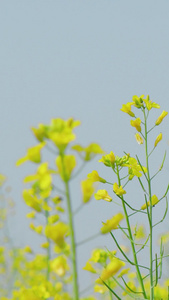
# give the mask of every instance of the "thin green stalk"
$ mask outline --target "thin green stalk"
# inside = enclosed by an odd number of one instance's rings
[[[148,184],[149,198],[150,203],[149,214],[149,219],[150,237],[150,254],[149,252],[150,258],[150,300],[153,300],[154,298],[154,293],[153,276],[153,239],[153,234],[152,217],[152,205],[151,194],[152,196],[151,189],[151,180],[149,168],[149,164],[148,145],[148,141],[147,132],[148,134],[147,127],[147,119],[145,114],[145,110],[143,109],[145,124],[145,145],[146,163]]]
[[[64,154],[62,151],[60,154],[61,158],[63,174],[64,181],[65,187],[65,191],[67,203],[68,215],[69,227],[70,231],[71,249],[72,268],[73,274],[73,299],[75,300],[79,300],[79,296],[78,279],[77,268],[76,249],[75,236],[74,232],[73,217],[71,203],[70,193],[69,184],[69,180],[67,177],[64,164]]]
[[[133,254],[134,262],[136,269],[138,277],[139,282],[142,290],[143,296],[144,294],[145,300],[147,298],[146,293],[144,286],[143,280],[141,275],[138,262],[136,252],[134,243],[132,234],[131,229],[131,228],[128,215],[125,203],[123,200],[123,196],[122,199],[122,203],[125,216],[127,224],[128,231],[129,235],[129,239],[131,243],[131,246]],[[121,183],[121,182],[118,170],[117,171],[118,183],[120,187]]]
[[[80,246],[90,241],[91,240],[95,239],[96,238],[100,235],[102,234],[100,232],[96,234],[89,237],[88,238],[77,243],[76,246]]]
[[[109,294],[110,300],[113,300],[113,294],[109,289]],[[110,280],[108,280],[108,284],[110,287]]]

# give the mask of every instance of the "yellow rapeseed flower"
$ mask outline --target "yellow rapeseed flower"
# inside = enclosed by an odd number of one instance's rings
[[[161,123],[164,118],[164,117],[168,115],[168,112],[164,111],[162,113],[158,118],[155,123],[155,125],[159,125]]]
[[[143,144],[144,141],[143,140],[139,133],[136,133],[135,136],[136,140],[139,145],[142,144]]]
[[[144,107],[143,106],[143,101],[144,95],[142,95],[139,97],[136,95],[135,94],[132,98],[132,99],[134,103],[133,105],[138,108]]]
[[[116,195],[123,196],[121,195],[126,194],[126,191],[121,187],[123,186],[118,187],[120,186],[116,183],[114,183],[113,186],[113,191],[114,191]]]
[[[136,120],[131,120],[130,122],[131,126],[135,127],[138,132],[141,132],[141,119],[139,118],[134,119]]]
[[[137,224],[134,228],[134,235],[135,239],[139,240],[145,238],[146,234],[145,236],[145,229],[143,225],[141,225],[138,227],[137,228]]]
[[[109,195],[107,191],[105,189],[101,190],[98,190],[97,193],[96,192],[94,196],[96,200],[102,200],[100,199],[110,202],[112,201],[112,199]]]
[[[154,144],[154,147],[156,147],[158,143],[162,140],[162,133],[160,133],[157,137]]]
[[[108,279],[118,273],[119,270],[124,266],[125,266],[125,263],[119,259],[117,258],[113,258],[111,262],[107,265],[105,269],[103,269],[103,270],[100,277],[102,281],[104,281]]]
[[[31,127],[31,129],[38,141],[43,142],[44,138],[45,138],[47,133],[47,129],[45,125],[43,124],[39,124],[39,128],[37,128]]]
[[[34,196],[34,192],[33,189],[29,189],[27,190],[23,190],[23,197],[25,201],[25,203],[36,211],[39,212],[41,212],[42,209],[41,206],[42,201],[40,199],[39,200],[35,194]]]
[[[160,105],[154,102],[152,102],[152,99],[151,101],[148,94],[145,100],[143,97],[142,99],[146,105],[146,107],[149,111],[150,110],[153,108],[160,108]]]
[[[101,222],[103,223],[103,227],[101,229],[102,234],[105,234],[109,232],[114,229],[117,229],[119,224],[122,220],[123,218],[124,220],[124,217],[122,213],[119,213],[117,214],[110,219],[106,221],[106,223]]]
[[[81,181],[81,182],[82,198],[84,203],[85,203],[89,202],[93,195],[95,190],[95,188],[93,184],[93,181],[91,179],[87,178],[87,179]]]
[[[135,103],[133,102],[128,102],[127,104],[123,104],[121,109],[120,110],[128,114],[132,117],[135,117],[135,115],[131,110],[131,106]]]
[[[56,223],[59,219],[59,215],[55,214],[57,215],[52,215],[48,217],[48,223],[51,224],[52,224]]]
[[[65,238],[67,234],[68,236],[69,229],[68,225],[62,222],[59,222],[55,224],[50,224],[46,225],[45,231],[45,235],[49,238],[53,240],[54,242],[60,246],[64,245],[65,241]]]
[[[27,152],[26,156],[22,158],[21,158],[16,162],[16,166],[18,166],[27,161],[28,160],[29,160],[35,163],[40,163],[41,161],[41,150],[45,145],[47,143],[43,142],[35,146],[28,149]]]
[[[84,270],[88,271],[92,273],[96,273],[96,271],[93,267],[91,263],[88,261],[87,260],[85,267],[83,267],[83,271]]]
[[[142,172],[144,171],[146,174],[147,170],[143,165],[141,169],[141,167],[138,163],[136,159],[132,157],[129,157],[128,161],[122,166],[124,166],[128,167],[129,180],[131,180],[134,176],[141,177],[142,175],[141,171]]]
[[[53,270],[58,276],[62,276],[61,277],[65,275],[66,273],[70,268],[67,262],[67,260],[65,256],[63,255],[61,255],[57,257],[50,261],[50,266],[52,271]]]
[[[94,182],[99,182],[106,183],[106,180],[99,176],[98,172],[95,170],[92,171],[92,172],[87,175],[87,177],[93,181]]]
[[[107,251],[103,249],[97,248],[98,249],[94,249],[92,252],[91,259],[89,260],[95,263],[105,264],[109,255],[108,251]]]
[[[155,195],[153,195],[151,199],[151,201],[153,206],[157,204],[159,201],[158,197]],[[143,210],[145,210],[148,204],[149,207],[150,205],[150,201],[148,201],[146,206],[146,202],[141,208]]]
[[[111,151],[110,153],[104,156],[102,156],[102,157],[99,161],[99,162],[103,162],[105,166],[106,165],[108,167],[113,167],[115,163],[115,154]]]
[[[60,118],[56,118],[51,120],[51,124],[49,125],[40,124],[38,128],[32,128],[32,130],[36,138],[41,142],[45,139],[50,139],[55,145],[58,149],[63,150],[66,148],[69,143],[73,141],[76,137],[74,133],[72,132],[74,128],[80,125],[80,121],[77,120],[77,121],[72,118],[68,119],[69,120],[64,120]]]

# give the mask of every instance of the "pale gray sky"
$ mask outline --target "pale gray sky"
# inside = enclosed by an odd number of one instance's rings
[[[17,217],[13,230],[16,244],[32,243],[32,233],[28,231],[28,222],[24,220],[27,209],[21,197],[23,187],[22,180],[25,175],[33,172],[34,168],[32,164],[27,163],[19,168],[14,167],[16,160],[24,155],[27,148],[37,144],[30,130],[30,126],[36,126],[40,123],[49,123],[50,119],[58,117],[67,118],[71,116],[82,121],[82,125],[77,131],[78,141],[86,145],[91,142],[97,142],[108,152],[112,150],[117,154],[122,155],[124,150],[134,156],[137,151],[142,152],[134,139],[134,129],[130,127],[129,122],[130,118],[120,111],[122,104],[131,101],[133,95],[149,94],[153,100],[161,105],[161,109],[154,112],[154,120],[165,109],[169,112],[169,2],[153,0],[145,1],[90,0],[76,1],[14,0],[16,1],[0,1],[0,92],[1,114],[0,122],[1,142],[1,172],[8,176],[9,183],[12,187],[12,194],[16,204]],[[77,235],[80,240],[82,236],[87,237],[89,232],[93,234],[101,227],[101,221],[108,219],[118,208],[114,207],[104,203],[97,203],[93,200],[76,219]],[[164,149],[168,149],[169,133],[169,121],[167,117],[163,125],[154,133],[153,140],[159,132],[163,130],[163,141],[154,155],[154,165],[159,166]],[[81,265],[84,265],[97,241],[93,241],[85,248],[80,249]],[[103,177],[109,174],[107,169],[93,161],[84,171],[82,178],[93,169],[98,169]],[[160,192],[161,184],[165,188],[167,184],[169,165],[167,156],[163,179],[158,178]],[[106,237],[97,243],[104,246],[112,241]],[[85,272],[82,278],[88,278]],[[135,187],[134,196],[138,193]],[[27,233],[25,242],[25,231]]]

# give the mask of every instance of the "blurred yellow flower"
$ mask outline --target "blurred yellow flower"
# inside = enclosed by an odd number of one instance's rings
[[[103,285],[97,285],[97,283],[94,287],[94,292],[98,293],[103,294],[107,291],[107,287]]]
[[[143,225],[141,225],[138,227],[137,228],[137,224],[134,228],[134,235],[135,239],[139,240],[145,238],[146,234],[145,236],[145,229]]]
[[[112,199],[109,195],[107,191],[105,189],[99,190],[98,189],[97,194],[96,192],[94,196],[96,200],[102,200],[100,199],[110,202],[112,201]]]
[[[42,201],[38,199],[36,195],[34,195],[34,193],[33,189],[29,189],[27,190],[23,190],[23,197],[25,201],[26,204],[32,208],[36,210],[34,211],[41,212],[42,209],[41,206]]]
[[[45,235],[49,238],[53,240],[54,242],[60,246],[64,245],[65,241],[65,237],[68,235],[69,231],[69,226],[66,224],[62,222],[59,222],[55,224],[50,224],[46,225],[45,231]]]
[[[125,263],[119,259],[114,257],[112,260],[103,270],[100,277],[102,281],[104,281],[108,279],[118,273],[119,270],[124,266],[125,266]],[[97,280],[99,281],[98,283],[101,281]]]
[[[42,124],[39,125],[39,128],[32,128],[32,130],[35,136],[38,140],[38,141],[42,141],[45,139],[50,139],[55,145],[58,149],[62,151],[66,148],[68,144],[76,138],[75,134],[72,132],[74,128],[80,125],[80,121],[71,118],[67,120],[64,120],[60,118],[55,118],[57,119],[52,119],[50,125],[46,125]]]
[[[114,229],[117,229],[119,224],[124,218],[123,214],[121,213],[119,213],[117,214],[110,219],[105,222],[107,223],[102,222],[103,226],[101,229],[102,234],[105,234],[109,232]]]
[[[16,162],[16,166],[18,166],[27,161],[28,160],[29,160],[35,163],[40,163],[41,161],[41,150],[45,145],[47,143],[43,142],[33,147],[28,149],[27,152],[26,156],[22,158],[21,158]]]
[[[2,186],[6,179],[6,177],[2,174],[0,174],[0,188]]]
[[[27,253],[32,253],[32,250],[30,246],[25,246],[24,251]]]
[[[83,266],[83,270],[84,270],[88,271],[92,273],[96,273],[96,271],[93,267],[89,261],[88,260],[86,264],[84,268]]]
[[[36,212],[35,211],[31,211],[31,212],[26,214],[26,217],[29,218],[35,218]]]
[[[98,172],[94,170],[92,172],[87,175],[87,177],[93,181],[94,182],[99,182],[106,183],[106,180],[99,176]]]
[[[36,232],[36,233],[41,234],[43,230],[43,226],[41,225],[36,226],[32,223],[30,223],[29,227]]]
[[[98,249],[94,249],[92,252],[91,258],[90,260],[95,263],[105,264],[109,255],[108,251],[107,251],[103,249],[97,248]]]
[[[81,181],[81,182],[82,198],[84,203],[85,203],[89,202],[93,195],[95,190],[93,183],[94,182],[90,179],[88,178],[86,179]]]
[[[46,249],[47,248],[49,247],[49,242],[44,242],[46,243],[41,244],[41,247]]]
[[[67,262],[67,260],[65,256],[63,255],[61,255],[57,257],[50,261],[50,266],[52,271],[53,270],[57,275],[62,277],[63,276],[66,274],[66,270],[67,272],[70,268]]]
[[[59,215],[55,214],[57,215],[52,215],[48,217],[48,223],[51,224],[52,224],[56,223],[59,219]]]

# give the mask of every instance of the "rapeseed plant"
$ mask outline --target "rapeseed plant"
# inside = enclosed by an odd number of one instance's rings
[[[155,227],[166,219],[168,207],[167,195],[169,188],[169,184],[161,197],[153,192],[152,181],[162,169],[165,161],[166,153],[158,170],[155,174],[151,175],[150,157],[162,139],[162,133],[158,133],[151,151],[149,151],[149,134],[161,123],[168,113],[164,110],[151,127],[148,122],[149,113],[153,109],[159,109],[160,105],[152,101],[149,96],[145,97],[135,95],[130,102],[122,105],[121,111],[131,117],[130,125],[136,130],[135,137],[138,144],[145,149],[145,165],[142,164],[138,156],[133,157],[128,153],[118,157],[112,150],[107,155],[98,144],[92,143],[85,147],[79,144],[71,145],[76,139],[75,128],[79,126],[80,122],[73,119],[64,120],[60,118],[52,119],[49,125],[39,124],[38,128],[31,128],[38,144],[28,149],[26,155],[17,161],[17,167],[28,160],[38,165],[35,173],[24,177],[24,183],[30,186],[24,189],[22,194],[25,203],[30,209],[26,216],[30,221],[30,229],[41,237],[42,241],[40,247],[43,253],[35,253],[34,249],[28,245],[23,248],[11,248],[7,245],[0,246],[0,277],[6,280],[4,286],[0,283],[1,300],[97,300],[98,296],[105,300],[124,299],[130,299],[169,300],[169,281],[168,277],[161,284],[163,260],[169,256],[166,252],[169,239],[169,234],[165,233],[161,236],[159,244],[159,254],[155,253],[153,244]],[[121,210],[103,223],[97,235],[110,235],[114,245],[114,250],[97,248],[92,251],[91,255],[83,269],[93,274],[95,281],[92,287],[97,296],[83,297],[80,292],[77,268],[77,247],[93,238],[92,236],[78,244],[75,237],[74,216],[83,206],[93,198],[108,202],[108,205],[114,205],[114,198],[118,198],[117,204],[121,206]],[[98,161],[105,166],[111,168],[115,179],[107,180],[106,175],[102,177],[95,169],[86,178],[81,181],[82,201],[74,214],[72,210],[71,187],[71,182],[83,169],[86,163],[91,161],[97,155],[103,155]],[[135,203],[134,208],[128,200],[128,187],[133,180],[138,180],[143,194],[144,204]],[[158,206],[166,198],[166,208],[162,218],[155,223],[153,216],[153,207]],[[49,163],[43,160],[43,149],[49,150],[54,156],[54,167],[50,167]],[[0,207],[0,229],[5,226],[7,211],[4,207]],[[148,266],[140,261],[140,254],[148,247],[149,249]],[[148,228],[139,223],[139,216],[147,219]],[[119,243],[119,232],[121,232],[124,239],[130,246]],[[3,189],[6,177],[0,174],[0,188]],[[133,227],[131,217],[137,215],[137,222]],[[137,116],[137,110],[142,113],[143,117]],[[80,168],[78,164],[79,157],[82,162]],[[96,187],[103,184],[105,189]],[[106,185],[111,187],[108,192]],[[67,211],[67,221],[64,220]]]
[[[132,102],[122,105],[121,111],[127,113],[132,119],[130,123],[136,130],[135,136],[137,143],[145,146],[145,166],[143,166],[138,156],[132,158],[129,153],[122,157],[115,155],[113,151],[103,156],[100,161],[106,166],[112,168],[116,178],[114,182],[104,179],[104,184],[113,185],[113,191],[117,197],[121,200],[121,205],[124,212],[118,214],[106,221],[101,229],[102,233],[110,233],[122,258],[116,258],[116,261],[120,267],[114,269],[118,272],[108,271],[113,262],[104,266],[104,270],[100,275],[98,282],[103,284],[110,290],[110,299],[131,299],[148,299],[152,300],[159,299],[169,299],[169,291],[160,285],[159,281],[162,275],[162,262],[164,258],[164,252],[163,241],[161,238],[160,251],[159,255],[153,252],[154,247],[153,242],[154,228],[165,219],[168,208],[167,195],[169,188],[169,184],[164,194],[160,199],[152,192],[152,180],[160,172],[163,167],[166,155],[165,152],[161,166],[157,172],[152,176],[150,174],[150,157],[160,141],[162,140],[162,133],[159,134],[155,140],[153,150],[149,153],[148,142],[148,137],[151,131],[162,122],[168,113],[164,110],[153,126],[149,128],[148,119],[149,113],[152,108],[160,109],[160,105],[152,101],[148,95],[145,99],[143,94],[141,97],[133,96]],[[124,198],[127,193],[127,187],[135,176],[137,178],[143,192],[144,204],[135,208]],[[131,225],[131,217],[138,214],[146,216],[149,226],[148,235],[146,236],[142,225],[135,226],[134,232]],[[163,200],[166,197],[166,207],[163,218],[155,224],[153,218],[153,207]],[[114,231],[121,231],[130,244],[130,248],[132,252],[132,260],[127,254],[120,245]],[[138,253],[144,250],[147,245],[149,248],[149,266],[142,264],[139,260]],[[116,275],[123,265],[127,264],[135,268],[134,279],[130,277],[127,282],[127,276],[129,277],[131,273],[129,268],[122,269],[120,273]],[[104,199],[104,196],[100,196],[106,194],[106,190],[98,190],[95,195],[96,201],[97,198]],[[137,113],[133,112],[132,108],[138,109],[142,112],[143,118],[137,117]],[[109,279],[109,276],[116,286],[112,289],[112,284]],[[128,174],[124,174],[126,166],[128,169]],[[125,225],[121,225],[119,221],[124,222],[123,217],[125,220]],[[106,291],[101,288],[100,293],[104,293]],[[112,200],[111,195],[107,196]],[[114,218],[118,220],[114,223]],[[95,290],[99,291],[98,286]],[[142,179],[144,176],[145,182]],[[107,274],[104,276],[101,274]],[[118,288],[116,293],[117,286]]]

